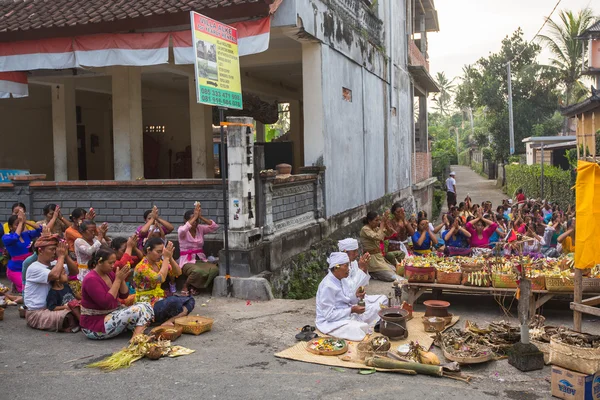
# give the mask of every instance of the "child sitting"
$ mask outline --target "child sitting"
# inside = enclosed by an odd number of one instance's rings
[[[65,270],[63,270],[58,280],[53,281],[51,288],[47,296],[46,303],[49,310],[54,311],[65,310],[69,309],[75,318],[79,321],[81,313],[80,308],[80,304],[81,296],[74,294],[70,286],[66,283],[69,281],[68,276]],[[71,332],[76,332],[80,329],[78,326],[76,329],[72,329]]]

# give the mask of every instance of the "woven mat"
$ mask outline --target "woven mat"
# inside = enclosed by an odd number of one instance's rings
[[[359,359],[357,348],[358,342],[347,341],[348,345],[348,352],[340,356],[324,356],[311,353],[306,350],[308,342],[300,342],[293,346],[281,352],[275,354],[275,357],[305,362],[336,367],[359,369],[365,368],[365,364]],[[413,341],[428,349],[433,345],[434,338],[434,333],[425,332],[422,320],[424,313],[420,312],[413,312],[413,319],[407,322],[407,327],[409,334],[408,339],[392,341],[392,345],[391,350],[396,350],[398,346]],[[457,323],[460,317],[454,316],[451,323],[445,328],[448,329]],[[363,341],[367,341],[381,334],[376,333],[366,337]],[[351,361],[344,361],[340,358],[344,356],[351,356]]]

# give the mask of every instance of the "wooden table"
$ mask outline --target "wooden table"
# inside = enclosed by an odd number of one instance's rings
[[[494,295],[494,294],[503,295],[516,293],[517,288],[504,288],[484,287],[442,284],[434,283],[409,283],[405,285],[408,292],[408,297],[407,302],[413,306],[417,299],[427,291],[432,291],[436,290],[457,293],[470,293]],[[530,316],[535,315],[535,311],[555,296],[560,295],[573,295],[573,293],[568,291],[562,292],[551,292],[547,290],[532,290],[532,295],[530,299]]]

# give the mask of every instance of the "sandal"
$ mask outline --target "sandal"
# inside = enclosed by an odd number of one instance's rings
[[[295,336],[296,339],[302,341],[309,341],[319,336],[314,332],[316,328],[312,326],[308,325],[305,325],[301,330],[301,332],[296,335]]]
[[[181,295],[185,297],[189,297],[190,296],[190,292],[186,290],[184,291],[183,289],[181,292]]]
[[[190,289],[190,293],[192,296],[196,296],[200,294],[200,292],[194,288],[192,288]]]

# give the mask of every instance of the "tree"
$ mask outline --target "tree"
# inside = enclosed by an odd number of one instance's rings
[[[438,85],[440,89],[440,93],[433,100],[435,104],[434,108],[443,115],[447,115],[450,110],[452,103],[452,93],[454,89],[454,78],[450,80],[446,77],[444,72],[437,72],[435,80]]]
[[[523,38],[523,32],[519,29],[510,37],[506,37],[502,42],[501,50],[477,61],[474,65],[465,68],[461,84],[457,90],[456,105],[462,109],[470,107],[485,108],[485,124],[492,139],[490,145],[497,160],[508,160],[509,151],[507,85],[507,73],[506,66],[509,59],[511,63],[515,143],[517,152],[524,153],[524,145],[522,139],[534,133],[534,126],[546,123],[554,114],[558,107],[558,95],[556,88],[559,83],[558,74],[554,71],[544,67],[536,61],[541,49],[538,44],[526,42]]]
[[[583,49],[584,41],[576,39],[594,23],[595,19],[591,8],[585,8],[575,14],[571,11],[561,11],[559,14],[559,22],[549,19],[547,22],[547,35],[538,35],[540,43],[548,47],[554,56],[550,59],[551,64],[550,67],[554,69],[559,73],[560,79],[565,89],[565,100],[564,105],[567,106],[577,101],[579,96],[573,96],[574,90],[583,90],[587,92],[586,85],[580,81],[582,74],[582,56],[585,57]]]

